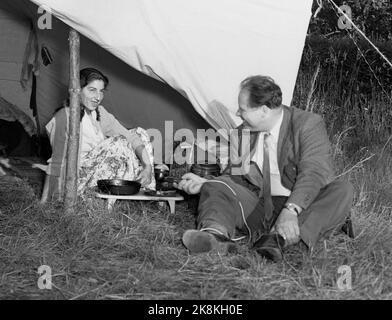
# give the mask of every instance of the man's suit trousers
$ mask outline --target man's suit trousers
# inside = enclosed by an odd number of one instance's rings
[[[260,230],[264,227],[245,224],[245,222],[256,206],[259,200],[256,194],[245,187],[235,182],[228,176],[222,176],[204,183],[201,189],[198,209],[197,228],[214,228],[223,232],[230,238],[234,238],[236,229],[243,230],[250,230],[262,233],[269,233],[270,230]],[[307,209],[302,211],[298,218],[300,230],[300,237],[309,248],[312,248],[320,237],[342,225],[349,214],[352,203],[353,194],[353,190],[352,186],[349,182],[336,180],[332,182],[321,190],[315,200]],[[273,197],[274,209],[274,219],[276,220],[287,199],[286,197]]]

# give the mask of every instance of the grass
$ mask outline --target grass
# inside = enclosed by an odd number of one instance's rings
[[[235,251],[224,256],[213,253],[190,255],[180,242],[184,230],[194,227],[195,206],[186,202],[178,203],[176,214],[171,214],[153,202],[119,202],[112,214],[108,213],[102,200],[80,203],[78,209],[70,215],[65,215],[58,203],[40,205],[33,191],[25,181],[2,176],[0,187],[0,299],[224,299],[392,299],[392,232],[391,227],[392,189],[390,185],[392,174],[392,163],[391,148],[387,144],[382,148],[371,150],[375,156],[364,162],[371,151],[359,154],[356,163],[348,161],[335,149],[341,172],[348,171],[344,176],[355,185],[353,216],[358,236],[353,240],[342,234],[321,241],[312,253],[299,246],[289,248],[282,263],[274,264],[264,260],[247,247],[246,243],[239,244]],[[338,268],[342,265],[349,265],[353,270],[352,290],[340,291],[337,286]],[[40,290],[37,285],[39,268],[43,264],[52,268],[53,284],[52,290]]]

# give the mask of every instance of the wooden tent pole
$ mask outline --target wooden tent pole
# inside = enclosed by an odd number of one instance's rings
[[[69,35],[70,59],[70,81],[69,85],[70,101],[69,126],[69,135],[67,149],[66,176],[65,195],[64,203],[66,212],[72,213],[76,204],[77,200],[78,160],[80,127],[80,85],[79,72],[80,62],[80,38],[78,32],[71,28]]]

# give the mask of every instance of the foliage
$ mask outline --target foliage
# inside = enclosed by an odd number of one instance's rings
[[[314,0],[313,13],[318,13],[311,20],[296,85],[293,100],[294,105],[323,114],[326,120],[332,135],[352,127],[349,133],[351,150],[372,144],[385,142],[392,133],[392,112],[390,107],[392,103],[392,68],[366,40],[360,33],[352,29],[342,30],[338,28],[338,22],[339,16],[329,0],[324,0],[322,9],[318,11],[318,2]],[[365,0],[349,1],[334,1],[339,6],[345,4],[350,6],[354,23],[367,35],[376,47],[392,62],[392,2],[383,0]]]
[[[339,0],[335,0],[336,5],[340,6],[344,4],[348,5],[352,10],[352,20],[367,36],[373,39],[388,40],[392,40],[392,2],[388,0],[349,0],[345,1]],[[328,0],[322,0],[323,7],[316,17],[311,19],[309,30],[309,35],[321,35],[326,36],[335,35],[344,36],[347,31],[338,29],[338,20],[341,15],[337,13],[337,11]],[[319,7],[316,0],[314,0],[312,12],[315,13]]]
[[[314,36],[307,39],[298,75],[292,104],[301,108],[310,110],[323,115],[328,125],[330,134],[333,135],[352,127],[349,133],[350,141],[350,152],[371,144],[384,143],[392,133],[392,111],[390,107],[392,103],[392,70],[365,41],[356,41],[361,50],[360,52],[351,38],[343,38],[335,40],[330,40],[323,37]],[[392,45],[387,43],[377,43],[377,45],[389,59],[392,59]]]

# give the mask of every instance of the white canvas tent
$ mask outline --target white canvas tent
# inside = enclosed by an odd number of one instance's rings
[[[41,127],[46,124],[67,94],[69,73],[68,36],[69,25],[81,34],[81,67],[90,66],[97,67],[109,76],[111,83],[103,104],[127,127],[141,126],[145,128],[156,128],[163,132],[166,121],[173,121],[175,130],[182,128],[197,129],[212,126],[216,129],[229,127],[240,122],[236,116],[238,87],[241,80],[250,75],[261,74],[272,76],[282,88],[285,103],[290,105],[311,11],[312,0],[295,1],[287,0],[120,0],[113,1],[103,0],[1,0],[0,5],[0,96],[21,109],[32,118],[30,105],[31,89],[31,70],[36,72],[36,96],[38,115]],[[50,29],[39,28],[47,13],[39,9],[37,5],[51,12],[53,16]],[[47,66],[43,66],[41,54],[42,48],[47,48],[54,61]],[[227,117],[221,117],[222,110]]]

